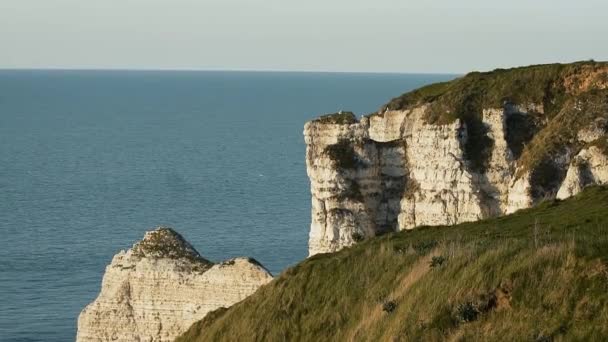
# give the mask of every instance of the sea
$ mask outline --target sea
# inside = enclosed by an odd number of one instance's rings
[[[74,341],[78,312],[98,295],[105,267],[116,253],[141,239],[145,231],[161,226],[172,227],[185,237],[205,258],[216,261],[238,256],[249,256],[258,260],[275,275],[306,257],[311,208],[310,189],[305,167],[305,146],[302,133],[305,122],[325,113],[350,110],[360,115],[373,112],[393,97],[422,85],[452,79],[456,75],[213,71],[116,71],[0,70],[0,341]]]

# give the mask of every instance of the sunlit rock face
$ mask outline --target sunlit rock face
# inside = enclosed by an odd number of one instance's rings
[[[117,254],[106,268],[102,283],[101,291],[97,298],[82,311],[78,320],[77,341],[171,341],[190,327],[192,323],[201,319],[209,312],[221,307],[228,307],[252,294],[261,286],[273,279],[270,273],[252,258],[238,258],[214,264],[200,256],[198,252],[176,232],[169,228],[159,228],[145,234],[144,238],[130,249]]]
[[[588,148],[581,150],[573,160],[568,169],[566,177],[557,194],[557,199],[564,199],[580,192],[586,186],[593,184],[608,184],[608,156],[602,152],[597,146],[592,146]]]
[[[532,116],[542,114],[543,105],[531,103],[524,105],[505,104],[502,108],[485,108],[476,127],[459,118],[447,123],[427,123],[428,104],[404,110],[389,110],[357,120],[354,115],[342,113],[322,117],[307,123],[304,129],[307,172],[311,182],[312,216],[309,239],[309,254],[332,252],[351,245],[364,238],[388,232],[429,225],[449,225],[507,214],[529,207],[542,200],[556,197],[563,198],[576,194],[584,185],[608,183],[608,170],[605,150],[587,145],[606,140],[606,122],[600,120],[580,131],[575,138],[553,153],[551,159],[529,166],[519,157],[532,144],[543,144],[533,139],[540,128],[535,131],[525,125],[532,121]]]

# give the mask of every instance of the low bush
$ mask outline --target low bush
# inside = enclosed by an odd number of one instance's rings
[[[443,256],[433,256],[430,262],[430,267],[432,268],[436,268],[440,267],[446,262],[447,258]]]

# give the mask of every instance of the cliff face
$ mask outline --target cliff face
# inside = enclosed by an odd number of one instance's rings
[[[221,307],[228,307],[242,300],[272,279],[271,274],[254,260],[246,258],[238,258],[214,264],[201,257],[196,250],[177,233],[169,228],[160,228],[145,234],[145,238],[127,251],[122,251],[113,257],[111,264],[107,266],[99,296],[81,312],[78,321],[77,341],[172,341],[194,322],[201,319],[209,312]]]
[[[424,225],[449,225],[501,215],[531,206],[543,199],[557,197],[564,198],[579,192],[586,185],[608,183],[608,124],[608,64],[589,62],[566,65],[550,65],[470,74],[454,81],[428,86],[394,99],[379,111],[359,120],[351,113],[339,113],[325,116],[307,123],[304,132],[307,148],[306,161],[312,196],[312,219],[309,242],[309,254],[333,252],[364,238],[390,231],[398,231]]]

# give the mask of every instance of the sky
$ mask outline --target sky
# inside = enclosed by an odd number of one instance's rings
[[[127,69],[273,70],[363,72],[463,73],[524,65],[594,59],[608,61],[608,0],[379,0],[41,0],[0,0],[0,68]]]

